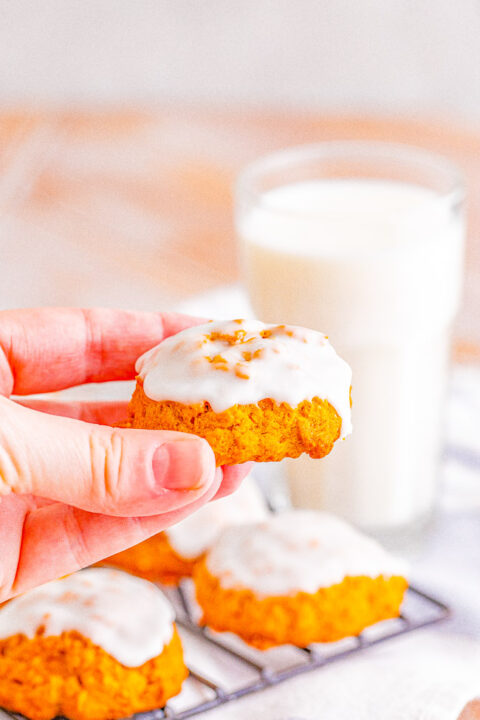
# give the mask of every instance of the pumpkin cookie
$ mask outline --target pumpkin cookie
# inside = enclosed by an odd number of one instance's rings
[[[351,369],[336,353],[323,334],[303,328],[284,325],[268,325],[255,320],[235,320],[226,322],[213,322],[187,329],[167,339],[140,357],[137,363],[137,385],[129,406],[129,423],[132,428],[165,429],[196,434],[206,439],[215,453],[217,465],[241,463],[248,461],[277,461],[287,457],[297,457],[304,452],[317,459],[331,452],[334,442],[351,432],[350,405]]]
[[[407,585],[404,563],[388,554],[377,542],[361,534],[339,519],[324,513],[297,510],[279,514],[259,523],[227,528],[193,572],[197,599],[203,611],[203,623],[218,631],[232,631],[249,643],[261,649],[283,644],[303,646],[316,642],[327,642],[358,634],[368,626],[379,621],[398,616]]]
[[[178,693],[187,674],[179,637],[175,628],[173,609],[159,589],[152,584],[116,570],[89,569],[39,587],[12,600],[0,609],[0,706],[35,720],[47,720],[62,715],[72,720],[109,720],[164,706],[167,700]]]

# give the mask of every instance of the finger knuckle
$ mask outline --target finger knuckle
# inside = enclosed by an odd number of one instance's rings
[[[93,432],[90,438],[90,456],[93,491],[102,504],[106,511],[116,508],[122,497],[122,491],[123,477],[122,468],[124,464],[125,452],[125,444],[121,433],[117,432],[97,434]]]
[[[87,537],[82,524],[79,520],[78,513],[81,512],[72,506],[64,516],[63,525],[64,535],[67,541],[70,550],[72,562],[70,563],[73,569],[82,568],[91,563],[90,552],[87,541]]]

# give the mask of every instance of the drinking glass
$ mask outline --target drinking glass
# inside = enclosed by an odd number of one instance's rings
[[[353,434],[335,446],[331,454],[320,461],[304,457],[287,463],[287,478],[294,506],[324,509],[341,515],[362,528],[375,531],[419,524],[432,514],[437,492],[452,325],[460,303],[463,267],[464,237],[464,188],[460,172],[445,159],[414,147],[386,143],[334,142],[289,149],[257,161],[240,175],[236,193],[236,227],[241,246],[245,281],[255,314],[264,321],[303,325],[327,333],[335,349],[352,366]]]

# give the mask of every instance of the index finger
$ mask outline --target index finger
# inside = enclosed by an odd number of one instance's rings
[[[163,313],[128,311],[99,308],[95,309],[61,308],[39,308],[0,311],[0,395],[41,393],[54,391],[85,383],[133,379],[135,375],[135,361],[142,354],[165,338],[188,327],[205,321],[200,319],[174,313]]]

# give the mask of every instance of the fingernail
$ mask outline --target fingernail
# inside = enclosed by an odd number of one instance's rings
[[[208,479],[213,479],[215,466],[213,454],[207,443],[196,438],[179,440],[162,445],[155,450],[152,461],[153,470],[157,486],[173,490],[180,490],[197,489],[205,485]]]

